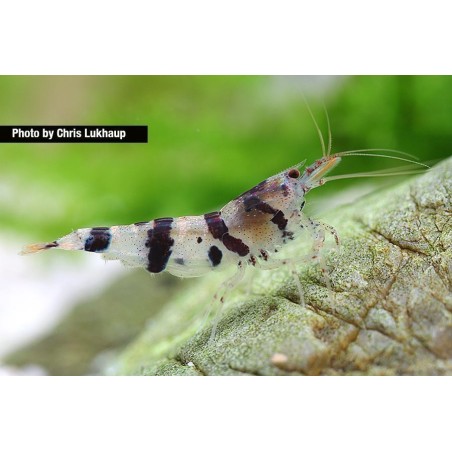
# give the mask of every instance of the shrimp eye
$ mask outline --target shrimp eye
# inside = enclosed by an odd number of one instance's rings
[[[296,179],[297,178],[300,176],[300,171],[297,169],[291,169],[288,174],[289,177],[292,178]]]

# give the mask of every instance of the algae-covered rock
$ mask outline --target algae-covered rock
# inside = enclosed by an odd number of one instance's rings
[[[225,278],[225,274],[215,274],[199,280],[184,293],[179,293],[160,310],[138,339],[123,352],[118,361],[116,371],[120,374],[173,375],[256,375],[413,374],[452,374],[452,222],[451,218],[452,158],[422,175],[414,178],[395,188],[370,195],[323,218],[339,231],[342,243],[339,250],[331,249],[325,253],[331,289],[327,288],[317,264],[307,264],[298,266],[299,277],[305,292],[305,306],[299,304],[296,286],[287,268],[257,273],[251,286],[251,295],[237,289],[231,296],[221,316],[215,340],[210,342],[211,321],[197,333],[202,315],[208,306],[217,285]],[[302,239],[289,252],[291,256],[306,252],[306,245]]]

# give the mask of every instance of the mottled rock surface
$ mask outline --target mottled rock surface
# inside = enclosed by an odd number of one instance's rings
[[[222,314],[215,342],[208,342],[212,322],[198,332],[199,320],[209,303],[217,285],[225,278],[224,274],[215,274],[199,280],[184,293],[179,293],[160,310],[138,339],[123,352],[118,361],[115,371],[120,374],[171,375],[289,375],[452,374],[452,223],[451,219],[452,163],[451,158],[426,173],[411,179],[399,186],[368,196],[325,217],[340,233],[342,244],[338,251],[331,249],[325,253],[332,290],[327,289],[317,265],[307,264],[298,266],[300,279],[305,291],[305,306],[299,305],[296,287],[287,269],[257,272],[252,284],[251,296],[239,289],[233,293]],[[290,251],[290,256],[307,252],[302,239]]]

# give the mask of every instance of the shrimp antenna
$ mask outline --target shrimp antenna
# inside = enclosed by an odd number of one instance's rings
[[[377,170],[373,171],[355,173],[329,176],[322,179],[326,182],[336,180],[353,178],[374,177],[379,177],[396,176],[403,175],[418,174],[426,171],[422,169],[416,168],[417,163],[415,164],[407,165],[390,169]]]
[[[360,153],[358,152],[354,153],[342,152],[344,153],[339,153],[334,155],[339,157],[358,156],[363,156],[376,157],[385,158],[403,161],[417,165],[422,166],[429,169],[430,167],[427,165],[420,162],[419,162],[405,158],[395,156],[391,156],[382,154],[364,153]]]
[[[328,130],[328,145],[327,156],[330,156],[332,148],[332,134],[331,130],[330,121],[327,109],[325,103],[323,103],[323,106],[326,118]]]
[[[410,171],[391,172],[383,173],[363,172],[361,173],[347,174],[327,177],[323,178],[323,182],[327,182],[335,180],[345,179],[371,177],[383,177],[396,176],[405,175],[418,174],[424,172],[421,170],[412,170]]]
[[[358,153],[377,152],[386,152],[405,156],[410,158],[414,160],[418,160],[420,159],[416,156],[412,154],[398,150],[381,148],[373,148],[369,149],[364,149],[345,151],[340,154],[354,154]]]
[[[322,148],[322,153],[324,157],[328,154],[326,154],[325,142],[322,133],[314,116],[307,100],[303,93],[302,92],[302,96],[309,113],[312,119],[320,139],[321,144]]]

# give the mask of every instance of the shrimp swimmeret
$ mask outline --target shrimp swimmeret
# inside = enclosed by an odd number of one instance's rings
[[[79,229],[53,242],[29,245],[24,248],[22,255],[50,249],[77,250],[100,253],[108,260],[119,260],[128,266],[145,268],[152,273],[168,272],[179,277],[194,277],[232,265],[237,267],[236,274],[221,285],[214,298],[223,302],[226,294],[241,281],[248,265],[264,269],[273,269],[287,264],[295,277],[301,303],[303,303],[303,291],[299,279],[295,273],[294,264],[300,261],[301,257],[282,259],[276,259],[275,254],[307,230],[314,240],[310,258],[321,263],[320,254],[325,238],[325,231],[331,233],[339,245],[339,238],[334,228],[304,215],[305,196],[313,189],[322,185],[327,181],[347,177],[362,177],[370,175],[382,175],[401,174],[396,171],[392,172],[360,173],[353,175],[323,177],[340,163],[342,157],[358,155],[385,157],[416,163],[406,158],[370,153],[377,150],[360,150],[325,155],[303,170],[304,162],[294,166],[265,180],[228,203],[220,211],[197,216],[188,216],[176,218],[163,218],[127,225]],[[324,274],[326,268],[321,265]]]

